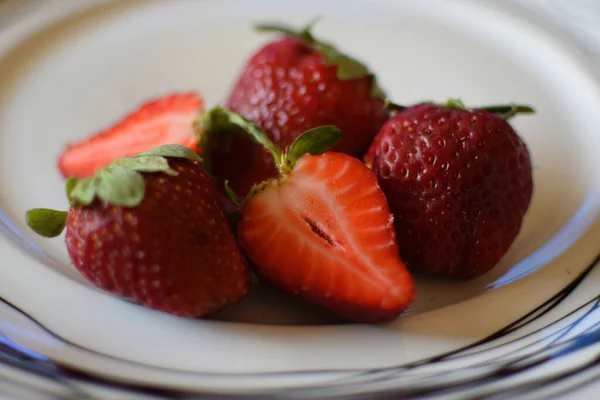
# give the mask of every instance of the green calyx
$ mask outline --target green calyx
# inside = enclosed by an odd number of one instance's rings
[[[460,99],[455,98],[451,98],[440,104],[439,105],[446,108],[455,108],[468,111],[479,110],[484,110],[501,117],[506,120],[507,120],[518,114],[530,114],[535,113],[535,109],[527,105],[520,105],[512,103],[505,105],[496,105],[471,108],[467,107]],[[385,106],[387,110],[395,112],[400,112],[410,107],[396,104],[391,102],[388,98],[385,101]],[[437,104],[433,102],[427,102],[425,103]]]
[[[180,158],[201,162],[202,158],[196,153],[185,146],[175,145],[164,145],[135,156],[123,158],[115,161],[108,166],[98,171],[91,177],[68,182],[69,202],[74,206],[86,206],[90,204],[97,198],[110,204],[123,207],[135,207],[140,204],[144,197],[145,191],[145,186],[142,173],[155,173],[160,172],[174,177],[178,172],[170,168],[167,158]]]
[[[291,171],[294,167],[297,161],[305,154],[318,155],[326,152],[338,143],[342,135],[340,130],[335,126],[322,126],[307,131],[300,135],[286,150],[283,154],[282,161],[280,168],[284,171]]]
[[[27,225],[39,235],[48,238],[58,237],[63,231],[66,225],[66,220],[69,212],[42,208],[28,210],[25,217]]]
[[[305,132],[296,139],[284,152],[274,143],[269,138],[260,128],[251,121],[232,111],[221,107],[216,107],[203,114],[200,120],[200,138],[201,144],[206,143],[209,149],[214,136],[220,132],[234,131],[241,134],[248,139],[264,147],[272,156],[276,165],[282,174],[292,170],[297,160],[306,154],[318,155],[325,152],[335,145],[341,138],[341,132],[336,126],[324,126],[315,128]]]
[[[532,107],[527,105],[520,105],[511,103],[507,105],[497,105],[481,107],[479,109],[485,110],[489,112],[500,116],[504,119],[507,120],[518,114],[534,114],[536,110]]]
[[[145,183],[142,173],[163,173],[174,177],[178,172],[170,168],[167,158],[180,158],[201,162],[202,158],[188,147],[177,145],[164,145],[138,155],[117,160],[97,172],[92,176],[84,179],[70,178],[66,183],[66,194],[72,207],[88,206],[97,198],[112,205],[131,208],[139,205],[143,200],[145,193]],[[29,210],[26,214],[26,223],[38,234],[45,237],[54,237],[60,235],[64,229],[68,212],[41,208]]]
[[[205,112],[200,119],[199,124],[201,145],[204,153],[206,167],[210,169],[209,154],[216,139],[215,136],[222,134],[227,135],[234,132],[264,147],[272,156],[275,164],[282,175],[289,173],[301,157],[307,154],[316,155],[326,152],[341,140],[341,132],[336,126],[324,126],[315,128],[305,132],[296,139],[290,146],[283,150],[269,139],[263,131],[251,121],[232,111],[221,107],[216,107]],[[250,197],[265,188],[264,182],[255,186],[244,200],[239,199],[229,186],[228,182],[225,182],[225,191],[234,204],[241,205]]]
[[[258,24],[254,27],[256,31],[263,33],[272,33],[283,34],[290,37],[293,37],[312,44],[313,43],[317,42],[312,34],[312,30],[315,25],[319,22],[320,18],[315,18],[308,23],[302,30],[297,30],[292,28],[288,26],[276,24]]]
[[[199,134],[200,148],[202,149],[206,165],[210,170],[210,151],[215,147],[216,137],[220,132],[225,132],[230,135],[232,132],[241,134],[245,137],[261,145],[271,153],[274,159],[281,159],[281,149],[272,142],[262,130],[249,120],[234,112],[218,106],[203,113],[199,121]]]
[[[337,78],[341,80],[349,80],[360,79],[366,77],[372,77],[371,97],[385,99],[385,94],[380,87],[375,76],[366,65],[351,57],[341,52],[332,44],[318,40],[312,35],[312,29],[319,19],[315,19],[309,23],[306,27],[301,30],[295,30],[287,26],[272,24],[259,24],[254,28],[259,32],[283,34],[286,36],[295,38],[308,44],[321,54],[324,61],[327,65],[333,65],[337,66]]]

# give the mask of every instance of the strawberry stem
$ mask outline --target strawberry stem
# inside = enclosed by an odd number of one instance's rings
[[[316,41],[314,37],[311,32],[313,28],[320,19],[321,18],[315,18],[307,24],[302,30],[296,30],[290,27],[284,25],[272,24],[259,24],[255,25],[254,29],[258,32],[265,33],[276,33],[283,34],[286,36],[295,38],[306,42],[313,45]]]
[[[449,99],[445,102],[438,105],[449,108],[456,108],[470,111],[475,109],[484,110],[496,115],[498,115],[504,119],[507,120],[518,114],[530,114],[535,113],[535,109],[527,105],[520,105],[512,103],[505,105],[496,105],[480,107],[469,108],[459,99]],[[385,101],[385,107],[388,111],[397,112],[403,111],[413,106],[406,106],[394,103],[387,99]],[[426,103],[435,104],[434,102],[421,102],[420,104]]]
[[[510,104],[508,105],[496,105],[492,106],[480,107],[479,109],[485,110],[491,113],[499,115],[503,118],[507,120],[514,116],[518,114],[531,114],[536,112],[532,107],[525,105]]]

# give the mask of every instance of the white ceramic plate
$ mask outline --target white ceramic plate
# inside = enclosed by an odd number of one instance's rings
[[[11,390],[58,396],[112,398],[166,396],[195,397],[223,395],[311,397],[315,398],[363,396],[483,398],[487,396],[545,396],[586,383],[600,373],[595,364],[600,353],[600,315],[597,310],[600,270],[594,269],[600,249],[598,216],[600,212],[600,86],[581,56],[543,28],[527,21],[504,2],[455,0],[403,1],[385,0],[307,0],[292,2],[278,0],[64,1],[47,1],[6,25],[0,35],[0,230],[0,383]],[[301,24],[318,14],[324,18],[315,31],[368,62],[397,103],[459,96],[471,105],[516,101],[535,105],[537,115],[516,118],[513,124],[530,146],[534,162],[535,195],[520,237],[498,267],[484,277],[468,283],[418,278],[418,298],[408,313],[389,325],[336,324],[326,314],[260,286],[249,298],[212,321],[179,319],[124,302],[93,288],[70,266],[62,240],[39,240],[24,226],[23,213],[33,207],[66,208],[62,181],[55,166],[57,156],[66,143],[104,127],[147,98],[174,91],[201,90],[211,106],[221,101],[247,56],[269,38],[251,32],[253,22],[269,20]]]

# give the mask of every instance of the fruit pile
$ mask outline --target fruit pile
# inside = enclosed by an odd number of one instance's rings
[[[205,110],[203,99],[196,93],[176,94],[150,101],[111,128],[66,148],[57,163],[66,180],[69,212],[39,208],[26,212],[27,225],[44,237],[57,237],[66,229],[66,248],[75,267],[98,288],[148,307],[184,317],[207,317],[244,298],[250,288],[250,269],[267,282],[356,322],[392,321],[410,305],[415,291],[410,273],[426,273],[462,279],[478,277],[495,266],[515,240],[532,197],[532,172],[528,148],[507,121],[516,114],[534,112],[530,107],[513,105],[469,108],[455,98],[439,104],[425,102],[405,107],[390,102],[367,67],[313,36],[310,26],[300,31],[271,25],[257,28],[279,36],[252,55],[223,105]]]

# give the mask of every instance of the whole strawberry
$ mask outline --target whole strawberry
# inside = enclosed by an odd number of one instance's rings
[[[297,32],[289,28],[276,26],[259,26],[258,30],[277,33],[285,36],[266,45],[251,57],[234,86],[226,102],[225,106],[257,124],[275,144],[283,148],[287,147],[302,133],[317,126],[335,125],[343,132],[343,137],[333,150],[359,157],[363,156],[375,136],[388,117],[382,94],[372,73],[362,64],[337,51],[332,45],[317,40],[310,32],[311,26]],[[248,142],[238,136],[220,135],[211,145],[202,144],[202,148],[210,153],[213,174],[222,180],[229,180],[232,188],[241,195],[245,195],[254,184],[277,176],[277,169],[268,153],[260,146]]]
[[[66,224],[66,244],[68,253],[75,267],[96,286],[104,290],[148,307],[181,316],[192,317],[212,315],[228,304],[239,301],[247,292],[249,284],[249,272],[220,206],[218,193],[205,172],[195,161],[201,161],[196,153],[182,146],[166,145],[134,157],[121,159],[100,170],[90,178],[70,180],[67,185],[71,207],[69,213],[44,209],[31,210],[27,214],[27,222],[39,234],[49,237],[60,235]]]
[[[377,175],[395,218],[396,229],[403,258],[411,268],[427,273],[467,279],[481,275],[496,265],[512,244],[520,230],[522,221],[531,201],[533,187],[531,161],[527,147],[506,120],[518,112],[534,112],[531,108],[522,106],[490,107],[486,109],[467,109],[459,100],[451,100],[446,105],[420,104],[400,111],[385,124],[365,157],[365,162]]]
[[[265,146],[278,168],[279,176],[254,187],[240,207],[241,218],[237,230],[239,242],[259,275],[280,288],[328,309],[348,319],[363,322],[379,322],[393,320],[408,307],[414,296],[413,282],[399,255],[393,225],[393,220],[384,195],[378,186],[376,176],[359,160],[346,154],[325,151],[337,142],[341,132],[334,127],[315,128],[303,134],[284,152],[270,141],[257,127],[237,114],[218,108],[209,112],[204,118],[212,118],[212,123],[222,127],[233,125],[248,133],[254,141]],[[229,187],[229,194],[239,203]]]

